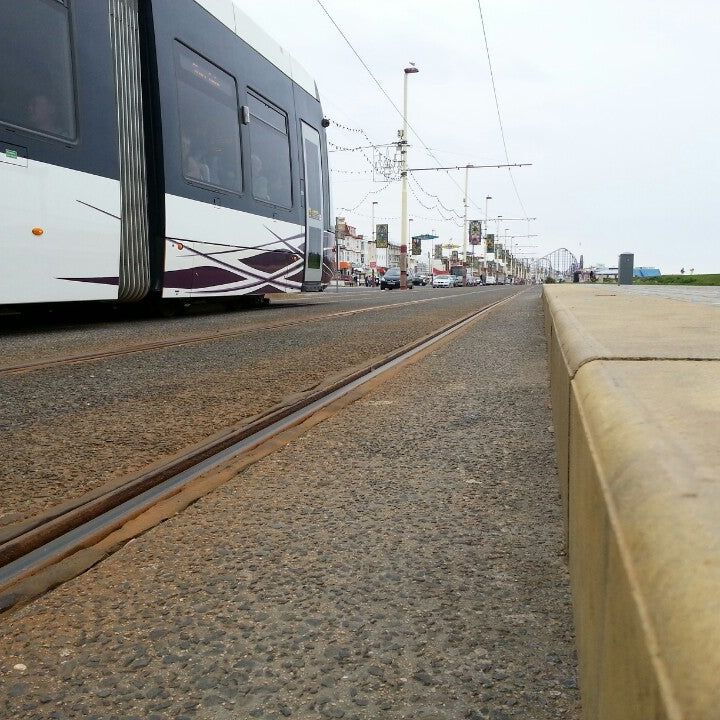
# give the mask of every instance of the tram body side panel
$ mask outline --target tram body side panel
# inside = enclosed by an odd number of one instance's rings
[[[302,226],[227,208],[213,206],[186,198],[166,195],[166,205],[168,218],[163,298],[199,297],[228,297],[247,294],[263,294],[300,291],[304,266],[303,250],[304,230]],[[244,247],[236,242],[238,237],[264,238],[271,251],[260,247]],[[279,243],[277,237],[287,238],[287,242]],[[211,224],[212,234],[207,233]]]
[[[0,64],[4,68],[0,82],[0,231],[0,304],[116,299],[118,295],[120,244],[120,192],[115,90],[107,5],[103,3],[48,4],[37,0],[0,0]]]
[[[192,0],[154,0],[152,5],[163,138],[165,233],[164,297],[200,297],[299,291],[302,281],[305,234],[299,175],[296,123],[291,80],[240,38],[234,31]],[[259,185],[260,173],[255,156],[260,154],[250,125],[242,123],[249,111],[267,119],[270,133],[285,126],[287,154],[281,203],[271,202]],[[251,114],[250,124],[262,122]]]
[[[29,159],[27,167],[15,166],[0,162],[0,200],[2,260],[0,272],[0,304],[35,303],[118,299],[118,289],[120,246],[119,218],[120,210],[119,182]],[[0,153],[7,146],[0,143]]]

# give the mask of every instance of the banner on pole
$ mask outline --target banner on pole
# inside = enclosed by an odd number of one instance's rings
[[[378,224],[376,227],[376,249],[387,249],[389,241],[388,238],[388,224]]]
[[[495,239],[494,234],[486,234],[486,253],[495,253]]]
[[[412,256],[418,256],[422,254],[422,250],[421,241],[422,240],[421,236],[413,236],[412,239]]]
[[[471,220],[469,223],[469,243],[474,246],[481,243],[481,220]]]
[[[434,258],[437,260],[442,260],[443,255],[442,254],[442,249],[443,251],[442,245],[435,245],[434,248]]]

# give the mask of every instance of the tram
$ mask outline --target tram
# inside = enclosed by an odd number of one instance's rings
[[[315,83],[304,69],[229,0],[0,0],[0,305],[86,301],[140,302],[155,299],[244,296],[323,289],[330,279],[333,245],[325,121]]]

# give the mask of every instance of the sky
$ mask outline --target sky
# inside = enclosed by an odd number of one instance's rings
[[[507,169],[478,169],[469,171],[469,219],[485,219],[485,197],[489,195],[488,217],[505,219],[490,223],[490,230],[512,237],[518,254],[541,256],[563,246],[590,264],[616,265],[620,252],[634,252],[636,266],[658,266],[665,274],[693,268],[695,272],[720,272],[720,93],[717,86],[720,75],[720,1],[621,0],[549,0],[481,0],[510,163],[533,163],[513,171],[519,200]],[[507,163],[500,132],[477,0],[321,0],[397,107],[402,108],[403,68],[414,61],[420,72],[409,77],[409,120],[422,140],[410,133],[409,167]],[[363,136],[337,125],[363,130],[376,145],[395,143],[402,120],[327,17],[318,0],[237,0],[240,6],[311,73],[317,82],[325,115],[333,122],[327,136],[335,146],[352,147],[369,144]],[[336,152],[331,144],[330,162],[334,211],[367,236],[371,231],[371,202],[376,199],[376,221],[389,223],[391,241],[399,241],[400,182],[382,183],[359,152]],[[412,173],[423,189],[410,194],[411,234],[436,233],[443,242],[462,244],[462,223],[442,220],[454,215],[436,207],[432,194],[462,217],[464,171]]]

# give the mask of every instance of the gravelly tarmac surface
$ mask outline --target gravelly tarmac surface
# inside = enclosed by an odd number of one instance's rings
[[[562,557],[562,535],[548,403],[546,355],[538,291],[532,289],[491,314],[456,341],[408,368],[370,395],[251,468],[180,515],[142,536],[89,572],[4,620],[0,651],[0,716],[17,718],[268,718],[332,718],[414,720],[579,718],[568,580]]]
[[[59,319],[52,314],[37,318],[33,316],[23,321],[13,317],[0,317],[0,345],[3,351],[1,367],[16,363],[31,363],[60,356],[101,351],[115,347],[124,347],[155,340],[177,339],[232,330],[252,329],[266,324],[323,315],[330,312],[351,310],[356,307],[382,307],[417,299],[455,296],[469,291],[450,289],[439,290],[420,286],[407,295],[397,292],[382,292],[377,288],[347,288],[336,292],[330,289],[324,293],[282,294],[270,296],[270,304],[264,307],[228,310],[220,303],[199,304],[188,308],[186,314],[168,318],[156,316],[128,316],[114,313],[110,310],[79,308],[77,313],[71,314],[67,309]],[[489,292],[494,288],[486,288],[479,291]]]
[[[7,364],[35,349],[36,357],[51,356],[43,341],[67,352],[78,351],[84,334],[88,348],[113,347],[125,343],[178,337],[178,326],[191,335],[209,330],[248,329],[247,335],[0,378],[0,488],[0,526],[76,496],[176,452],[228,426],[261,412],[291,394],[313,386],[328,377],[403,345],[466,313],[511,293],[516,289],[457,289],[452,292],[428,289],[404,293],[364,293],[314,296],[304,308],[290,307],[265,313],[249,312],[187,318],[187,327],[174,320],[115,324],[2,338],[3,362]],[[248,325],[289,320],[360,307],[428,300],[343,318],[261,332],[251,332]]]

